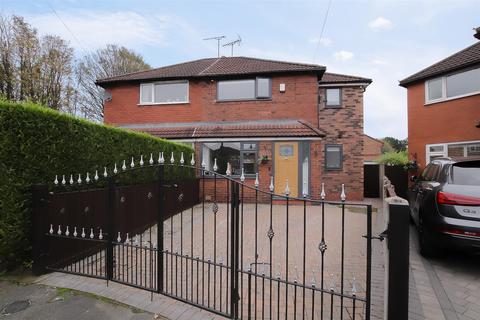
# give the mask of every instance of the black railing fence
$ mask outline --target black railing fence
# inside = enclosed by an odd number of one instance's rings
[[[325,201],[324,191],[318,200],[305,197],[295,198],[289,197],[288,182],[286,190],[275,193],[273,179],[262,187],[258,179],[251,185],[244,183],[244,176],[235,177],[205,170],[191,165],[161,162],[120,170],[103,178],[103,187],[95,188],[94,183],[81,190],[71,190],[76,181],[56,181],[55,187],[37,186],[34,191],[34,251],[36,272],[57,271],[104,279],[147,290],[168,296],[232,319],[370,319],[371,242],[372,209],[370,205],[347,202],[343,191],[338,202]],[[154,182],[121,185],[119,177],[125,172],[141,170],[145,167],[155,168]],[[165,179],[168,170],[189,170],[195,178],[172,181]]]

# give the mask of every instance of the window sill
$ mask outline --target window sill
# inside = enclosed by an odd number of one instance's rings
[[[324,109],[341,109],[342,107],[342,105],[330,106],[325,105]]]
[[[325,168],[325,171],[330,172],[339,172],[343,170],[343,168]]]
[[[480,95],[480,92],[475,92],[473,93],[468,94],[452,97],[439,99],[425,102],[424,105],[427,106],[444,102],[447,102],[452,100],[461,99],[467,97],[478,95]]]
[[[272,100],[272,98],[267,98],[263,99],[243,99],[225,100],[215,100],[215,103],[224,103],[247,102],[271,102]]]
[[[174,102],[156,103],[140,103],[136,105],[138,106],[150,106],[167,105],[183,105],[190,104],[190,102],[188,101],[184,102]]]

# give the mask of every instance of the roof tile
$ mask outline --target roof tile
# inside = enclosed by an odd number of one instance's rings
[[[321,79],[319,83],[322,84],[328,84],[349,83],[360,82],[371,83],[372,81],[373,80],[367,78],[355,76],[341,74],[331,73],[325,72]]]
[[[307,122],[299,120],[291,120],[287,121],[282,121],[267,123],[261,121],[257,122],[248,121],[242,122],[220,124],[222,123],[212,124],[192,124],[190,127],[187,123],[180,126],[171,125],[173,126],[140,126],[136,128],[132,125],[132,129],[143,131],[159,137],[166,138],[186,139],[193,138],[226,138],[269,137],[324,137],[325,135],[322,131],[316,128],[311,124]]]

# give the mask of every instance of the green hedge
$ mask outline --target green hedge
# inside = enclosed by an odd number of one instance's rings
[[[91,172],[91,179],[96,168],[101,174],[105,165],[111,170],[113,163],[117,163],[119,171],[123,160],[126,159],[128,166],[132,156],[136,157],[137,166],[140,154],[145,155],[144,162],[148,163],[150,153],[158,155],[158,151],[164,151],[167,161],[172,150],[178,155],[183,151],[187,162],[193,150],[186,145],[174,143],[145,134],[93,123],[57,112],[34,104],[0,101],[0,270],[13,267],[30,260],[31,245],[29,241],[31,208],[31,186],[35,184],[52,183],[56,175],[74,173],[77,180],[79,173]],[[184,170],[178,170],[172,174],[189,174]]]
[[[392,151],[393,152],[389,152],[382,154],[382,156],[376,161],[379,163],[389,165],[403,165],[403,166],[407,165],[409,161],[407,151],[402,151],[398,152]]]

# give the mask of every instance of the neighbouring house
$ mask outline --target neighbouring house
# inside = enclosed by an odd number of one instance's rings
[[[381,157],[382,153],[382,148],[384,144],[383,141],[374,138],[366,134],[364,134],[364,162],[367,163],[376,163],[377,160]]]
[[[408,120],[408,148],[410,160],[417,160],[419,166],[423,167],[436,157],[463,157],[480,156],[480,40],[472,45],[416,73],[400,81],[400,86],[407,88]]]
[[[233,175],[239,177],[243,169],[248,184],[254,184],[255,174],[259,174],[260,188],[268,190],[272,176],[276,193],[283,193],[288,182],[291,196],[319,199],[321,191],[321,183],[325,184],[327,198],[339,200],[341,184],[345,184],[348,200],[363,200],[363,93],[372,80],[366,78],[330,73],[325,73],[325,66],[242,57],[220,57],[203,59],[97,80],[97,84],[106,90],[109,97],[104,106],[105,123],[125,128],[143,131],[159,137],[192,144],[196,152],[196,163],[204,163],[207,169],[212,170],[216,158],[219,172],[225,173],[228,161],[232,167]]]

